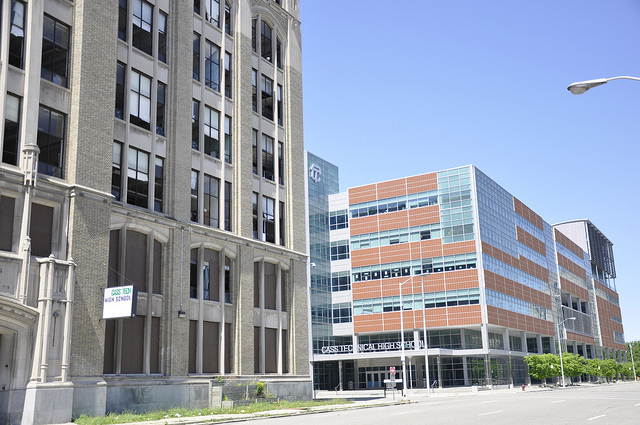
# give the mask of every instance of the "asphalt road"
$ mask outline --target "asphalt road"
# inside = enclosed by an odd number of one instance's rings
[[[598,425],[609,424],[622,425],[626,424],[640,425],[640,383],[623,383],[610,385],[559,388],[548,391],[512,392],[487,392],[476,395],[448,397],[433,397],[408,404],[345,410],[298,416],[265,419],[269,425],[300,424],[308,425],[333,423],[355,425],[388,424],[454,424],[458,425],[507,424],[525,425],[534,424],[579,424]]]

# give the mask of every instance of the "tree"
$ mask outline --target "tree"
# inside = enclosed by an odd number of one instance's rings
[[[529,368],[529,374],[534,378],[543,382],[546,379],[560,374],[560,368],[559,357],[549,353],[546,354],[526,356],[524,359]]]
[[[598,378],[602,376],[601,364],[602,360],[598,359],[589,359],[585,361],[585,370],[587,374],[593,376],[598,377]]]
[[[609,359],[601,361],[601,368],[602,376],[606,376],[608,382],[610,380],[617,374],[617,364],[615,360],[611,359]]]
[[[568,353],[566,352],[562,354],[562,358],[564,367],[564,372],[565,376],[572,377],[578,377],[585,373],[585,366],[583,357],[574,353]]]

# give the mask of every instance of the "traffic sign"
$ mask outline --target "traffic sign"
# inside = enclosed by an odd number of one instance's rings
[[[395,367],[393,366],[391,367],[390,368],[390,374],[395,374]]]

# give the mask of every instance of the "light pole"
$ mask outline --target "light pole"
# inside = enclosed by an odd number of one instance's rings
[[[633,354],[633,346],[631,342],[630,344],[630,348],[633,370],[634,381],[636,381],[636,375],[634,359]]]
[[[405,359],[405,350],[404,331],[403,314],[404,312],[402,294],[402,285],[410,281],[413,277],[409,277],[408,279],[404,281],[399,284],[400,297],[401,315],[401,354],[402,376],[402,397],[406,399],[406,382]]]
[[[563,325],[563,332],[566,332],[564,325],[564,323],[568,320],[576,320],[576,317],[570,317],[565,319],[557,325],[558,331],[558,340],[560,352],[561,373],[562,375],[562,387],[565,387],[565,380],[563,364],[563,360],[562,345],[560,335],[560,325]]]
[[[572,83],[567,89],[574,95],[579,95],[594,87],[596,87],[605,84],[609,81],[621,79],[625,79],[637,81],[640,81],[640,78],[636,77],[624,76],[619,76],[617,77],[596,79]]]
[[[430,383],[429,374],[428,351],[427,339],[426,320],[426,309],[424,291],[424,278],[426,274],[422,274],[422,289],[421,287],[422,295],[422,306],[423,310],[422,314],[423,320],[423,329],[424,345],[425,355],[424,353],[425,361],[425,372],[426,380],[427,396],[430,396]]]

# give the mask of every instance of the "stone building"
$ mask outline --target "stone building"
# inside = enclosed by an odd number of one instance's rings
[[[306,398],[312,391],[309,377],[304,203],[303,162],[301,43],[298,0],[90,0],[0,0],[0,32],[1,157],[0,170],[0,363],[0,420],[7,423],[55,423],[71,421],[72,416],[126,410],[145,410],[173,405],[207,406],[210,380],[215,376],[269,382],[269,391],[283,398]],[[103,320],[104,290],[116,286],[136,286],[137,306],[134,317]]]

